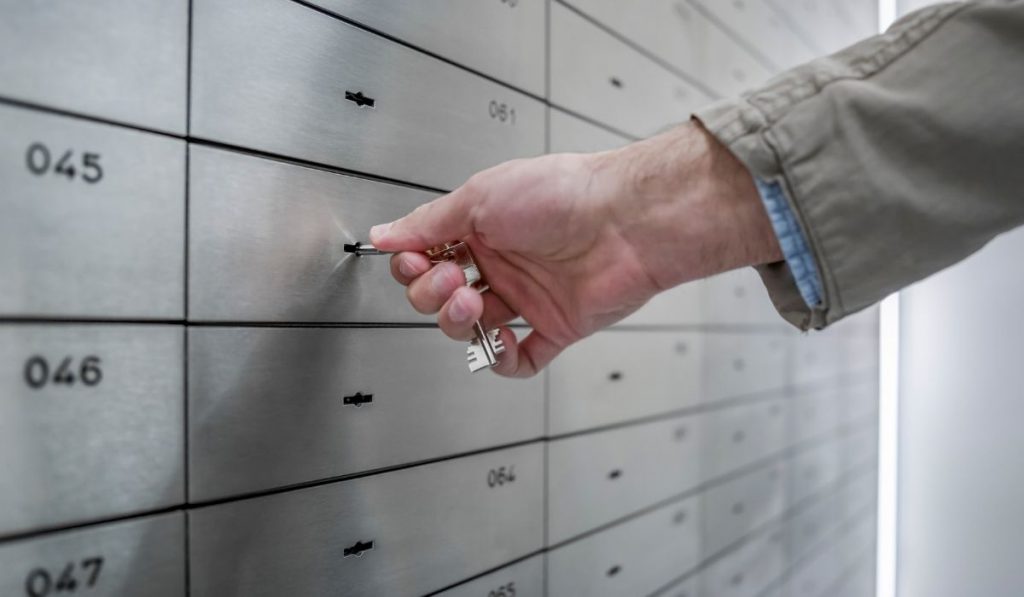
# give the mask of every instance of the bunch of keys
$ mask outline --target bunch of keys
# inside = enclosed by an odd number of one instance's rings
[[[426,254],[432,263],[453,262],[461,268],[466,280],[466,285],[481,293],[488,291],[489,287],[474,260],[468,245],[461,241],[453,241],[427,249]],[[497,366],[498,356],[505,351],[505,346],[500,338],[498,329],[486,330],[479,320],[473,323],[475,337],[467,348],[467,360],[470,371],[474,373],[483,369]],[[356,243],[344,245],[345,251],[359,255],[382,255],[387,253],[376,249],[372,244]]]

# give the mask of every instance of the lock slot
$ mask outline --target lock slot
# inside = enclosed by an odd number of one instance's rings
[[[354,103],[360,107],[375,108],[375,99],[365,95],[360,91],[355,92],[347,91],[345,93],[345,99]]]
[[[353,556],[358,557],[362,556],[365,552],[372,550],[374,547],[374,541],[370,540],[371,541],[358,541],[350,547],[344,548],[343,553],[343,557],[348,557]]]
[[[372,394],[365,394],[358,392],[352,395],[344,396],[343,401],[343,405],[352,405],[358,407],[372,402],[374,395]]]

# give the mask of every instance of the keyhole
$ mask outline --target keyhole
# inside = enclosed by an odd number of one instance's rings
[[[614,469],[608,473],[608,478],[611,480],[615,480],[621,477],[623,473],[622,473],[621,469]]]
[[[621,566],[617,565],[615,565],[608,569],[606,573],[608,577],[613,577],[617,575],[621,570]]]
[[[624,83],[619,79],[618,78],[613,76],[609,80],[610,84],[614,87],[620,89],[624,87]]]
[[[623,373],[619,371],[614,371],[610,373],[608,377],[610,381],[620,381],[623,377]]]

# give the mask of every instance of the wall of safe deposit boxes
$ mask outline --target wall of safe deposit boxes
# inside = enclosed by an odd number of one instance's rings
[[[62,0],[44,3],[2,0],[0,24],[0,453],[0,595],[410,595],[436,592],[493,597],[534,595],[869,596],[873,578],[876,412],[876,316],[871,312],[826,333],[801,336],[779,322],[753,272],[738,272],[676,289],[617,327],[575,346],[536,380],[511,381],[467,373],[462,346],[449,341],[408,308],[383,259],[346,257],[341,246],[501,160],[553,151],[604,149],[654,133],[687,118],[691,110],[873,31],[872,3],[840,0],[571,0],[439,0],[428,2],[333,0]]]

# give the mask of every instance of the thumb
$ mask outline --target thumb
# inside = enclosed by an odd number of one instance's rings
[[[453,192],[420,206],[406,216],[388,224],[375,225],[370,231],[370,242],[377,248],[387,252],[410,251],[421,252],[448,241],[459,240],[468,236],[473,232],[471,197],[462,187]]]

